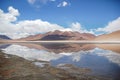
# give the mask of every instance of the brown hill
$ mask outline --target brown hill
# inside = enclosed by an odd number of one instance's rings
[[[43,35],[41,34],[36,34],[38,35],[33,35],[23,38],[18,39],[16,40],[27,41],[31,41],[41,39]]]
[[[0,43],[3,42],[5,42],[10,40],[12,39],[5,35],[0,35]]]
[[[96,37],[95,40],[98,41],[120,41],[120,30],[113,32],[109,34],[104,34]]]
[[[29,36],[25,38],[17,39],[20,40],[30,41],[41,40],[88,40],[96,38],[95,37],[95,35],[88,33],[82,33],[70,31],[62,31],[56,30],[52,32],[48,32],[44,34],[40,34]]]

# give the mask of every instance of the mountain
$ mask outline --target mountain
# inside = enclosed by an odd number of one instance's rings
[[[82,33],[70,31],[64,31],[54,30],[56,31],[51,32],[53,31],[49,32],[48,32],[44,34],[40,34],[29,36],[25,38],[17,39],[20,40],[24,40],[28,41],[28,40],[32,41],[37,40],[90,40],[95,38],[95,35],[88,33]]]
[[[98,41],[120,41],[120,30],[107,34],[104,34],[96,37],[95,40]]]
[[[16,40],[28,41],[38,40],[42,38],[43,35],[41,34],[36,34],[38,35],[33,35],[23,38],[18,39]]]
[[[5,39],[10,40],[10,38],[8,36],[4,35],[0,35],[0,40],[4,40]]]

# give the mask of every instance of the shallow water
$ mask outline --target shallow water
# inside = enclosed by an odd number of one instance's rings
[[[79,80],[97,80],[120,80],[120,44],[74,44],[50,43],[34,43],[36,44],[28,43],[16,43],[12,44],[0,44],[0,79],[7,80],[44,80],[42,79],[47,80]]]

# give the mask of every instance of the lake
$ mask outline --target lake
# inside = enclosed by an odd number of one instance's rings
[[[1,42],[0,47],[0,80],[120,80],[120,44],[81,44],[69,43],[71,44],[65,43],[12,43],[2,44]]]

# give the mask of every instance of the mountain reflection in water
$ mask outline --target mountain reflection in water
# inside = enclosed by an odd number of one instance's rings
[[[29,43],[16,43],[12,44],[1,44],[0,47],[1,51],[0,52],[0,79],[15,80],[27,80],[25,79],[34,80],[32,79],[39,80],[55,80],[53,79],[60,80],[83,80],[81,79],[89,80],[93,79],[104,80],[119,80],[120,78],[120,44],[72,44],[50,43],[37,43],[33,44]],[[46,76],[49,77],[51,78],[46,78]]]

